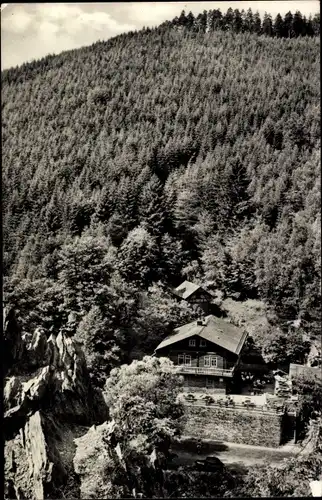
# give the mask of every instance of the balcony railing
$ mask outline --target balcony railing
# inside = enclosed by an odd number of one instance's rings
[[[226,369],[211,367],[195,367],[184,365],[178,365],[176,366],[178,373],[185,374],[205,375],[209,375],[225,377],[232,377],[234,369]]]

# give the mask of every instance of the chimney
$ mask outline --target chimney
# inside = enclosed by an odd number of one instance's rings
[[[200,326],[205,326],[206,324],[206,320],[204,316],[200,316],[197,321],[197,325]]]

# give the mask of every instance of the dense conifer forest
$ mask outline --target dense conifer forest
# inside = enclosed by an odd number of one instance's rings
[[[188,278],[237,300],[258,299],[265,303],[271,327],[264,340],[278,337],[288,349],[296,362],[298,338],[290,330],[290,322],[301,318],[303,330],[313,336],[319,325],[321,300],[320,141],[320,16],[306,19],[299,13],[261,19],[257,14],[229,9],[224,16],[220,11],[206,11],[195,18],[190,12],[153,29],[148,28],[17,67],[2,72],[3,249],[5,302],[14,305],[26,333],[40,326],[51,332],[66,331],[82,340],[96,384],[102,385],[111,367],[151,352],[159,341],[175,326],[195,317],[198,311],[174,301],[166,289]]]

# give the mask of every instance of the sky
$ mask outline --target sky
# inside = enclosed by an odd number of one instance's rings
[[[104,40],[128,31],[141,29],[143,26],[150,27],[156,26],[166,20],[171,20],[184,9],[187,13],[191,10],[195,15],[203,11],[218,8],[224,13],[229,7],[247,10],[250,6],[254,13],[257,9],[262,16],[265,11],[274,17],[278,12],[282,15],[289,11],[294,13],[297,9],[305,16],[319,12],[319,0],[259,1],[235,1],[223,2],[145,2],[63,3],[1,4],[1,68],[4,69],[52,54],[57,54],[63,51],[90,45],[99,40]]]

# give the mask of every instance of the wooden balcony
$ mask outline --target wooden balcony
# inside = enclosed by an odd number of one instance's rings
[[[184,365],[177,365],[176,368],[177,368],[177,372],[181,374],[204,375],[208,375],[224,377],[231,377],[233,376],[234,368],[230,369],[226,369],[211,367],[195,367]]]

